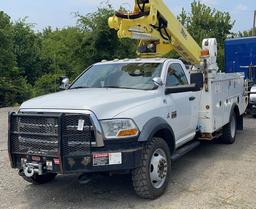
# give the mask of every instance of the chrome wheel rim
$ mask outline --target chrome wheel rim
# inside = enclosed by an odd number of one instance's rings
[[[150,178],[152,186],[157,189],[162,187],[165,182],[167,176],[168,168],[168,164],[166,155],[163,149],[159,148],[158,148],[153,154],[151,158],[150,165]]]
[[[235,116],[232,116],[231,123],[231,137],[234,138],[236,133],[236,121]]]

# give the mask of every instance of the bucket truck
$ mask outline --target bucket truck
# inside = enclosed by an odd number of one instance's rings
[[[115,16],[109,18],[109,26],[117,31],[119,38],[137,39],[139,43],[137,51],[139,58],[107,61],[96,63],[84,71],[71,85],[66,77],[62,81],[62,87],[64,91],[35,98],[23,103],[17,113],[9,113],[9,153],[11,166],[19,170],[19,174],[27,181],[36,184],[43,184],[52,180],[59,174],[81,173],[80,181],[85,183],[99,173],[115,174],[120,173],[129,173],[132,177],[133,188],[141,198],[154,199],[163,194],[168,184],[171,173],[172,162],[176,160],[200,144],[200,140],[212,140],[220,136],[223,143],[230,144],[235,142],[236,132],[243,129],[243,115],[248,103],[248,98],[245,94],[243,75],[236,73],[229,74],[219,73],[216,61],[217,51],[217,43],[215,38],[208,38],[203,40],[202,49],[175,17],[162,0],[135,0],[134,10],[130,13],[121,13],[117,12]],[[162,58],[172,50],[177,51],[191,66],[188,70],[184,63],[178,59]]]

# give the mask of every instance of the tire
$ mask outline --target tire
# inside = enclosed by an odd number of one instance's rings
[[[57,174],[55,173],[49,173],[41,175],[36,175],[35,173],[35,175],[31,177],[27,177],[23,174],[25,173],[20,173],[21,177],[26,181],[32,184],[37,185],[44,184],[54,180]]]
[[[143,148],[140,161],[140,166],[132,171],[132,177],[133,187],[137,195],[142,198],[149,199],[155,199],[163,194],[168,184],[169,180],[169,176],[171,169],[171,161],[170,150],[167,143],[161,138],[154,137],[154,138],[146,143]]]
[[[223,127],[223,132],[222,139],[221,137],[223,143],[226,144],[233,144],[235,142],[237,127],[237,118],[235,112],[232,112],[231,116],[230,117],[230,122],[228,124]]]

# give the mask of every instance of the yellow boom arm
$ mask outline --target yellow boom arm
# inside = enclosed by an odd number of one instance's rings
[[[159,56],[163,56],[175,49],[184,59],[193,64],[200,64],[201,48],[195,41],[192,37],[167,7],[162,0],[135,0],[135,4],[133,12],[125,14],[117,12],[115,16],[109,18],[108,23],[110,28],[112,28],[118,31],[118,38],[128,38],[140,40],[140,41],[137,53],[141,56],[146,57]]]

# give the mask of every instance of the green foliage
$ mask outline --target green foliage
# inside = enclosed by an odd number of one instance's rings
[[[10,23],[10,19],[4,12],[0,12],[0,106],[19,104],[30,97],[58,91],[59,82],[59,77],[63,75],[68,76],[71,80],[78,76],[82,71],[90,65],[103,59],[107,59],[135,57],[136,45],[132,40],[120,40],[117,38],[116,31],[109,29],[107,23],[108,17],[114,14],[114,10],[108,5],[98,9],[99,10],[84,16],[77,14],[78,26],[53,30],[49,27],[44,29],[42,33],[36,33],[33,29],[33,25],[27,23],[25,18],[14,23]]]
[[[30,84],[34,84],[35,81],[41,74],[42,69],[40,55],[41,41],[37,34],[32,30],[32,25],[27,24],[24,19],[15,23],[12,28],[13,28],[13,39],[14,51],[16,58],[17,65],[16,65],[20,72],[21,76],[27,79]]]
[[[85,16],[78,15],[78,23],[81,29],[85,34],[84,38],[81,44],[81,52],[82,59],[86,65],[90,65],[94,63],[105,59],[124,58],[136,57],[136,43],[132,40],[128,39],[126,40],[122,40],[118,39],[117,35],[115,30],[109,28],[107,24],[108,18],[114,14],[114,11],[111,6],[108,6],[103,8],[99,8],[97,12],[89,14]]]
[[[25,100],[31,98],[32,94],[32,86],[29,84],[27,82],[25,78],[20,77],[13,80],[8,80],[5,78],[1,78],[0,81],[0,99],[1,97],[0,103],[0,107],[3,106],[9,106],[19,104]]]
[[[10,21],[10,17],[8,16],[4,13],[0,11],[0,74],[1,78],[9,75],[9,70],[12,70],[15,66],[16,62],[15,61],[15,56],[13,50],[13,35],[12,26]]]
[[[252,29],[248,31],[243,31],[242,33],[241,30],[238,34],[239,37],[250,37],[254,35],[256,35],[256,29],[254,29],[254,33],[253,34],[253,29]]]
[[[204,38],[211,37],[216,37],[216,38],[220,47],[224,46],[224,40],[226,39],[227,35],[231,34],[231,30],[235,22],[233,21],[232,20],[230,14],[227,12],[221,12],[211,8],[207,6],[199,1],[194,1],[191,5],[192,10],[191,11],[191,15],[190,13],[186,13],[184,9],[183,9],[181,14],[178,18],[182,23],[188,30],[192,36],[197,42],[201,44],[201,43]]]
[[[10,21],[10,17],[4,13],[0,11],[0,107],[3,106],[11,105],[22,102],[23,100],[31,97],[31,86],[27,84],[26,79],[20,75],[19,68],[16,67],[16,57],[14,51],[14,32],[12,24]]]
[[[84,35],[79,28],[75,28],[69,27],[71,28],[66,28],[61,30],[57,30],[53,31],[49,28],[43,31],[41,35],[42,45],[41,50],[42,70],[42,74],[46,74],[53,73],[58,71],[62,71],[62,73],[73,79],[77,76],[77,75],[85,66],[81,62],[81,56],[80,51],[81,45]]]
[[[191,13],[187,13],[184,8],[178,18],[181,22],[187,29],[192,36],[197,42],[201,46],[202,41],[204,38],[215,37],[218,43],[218,62],[220,69],[224,69],[224,41],[227,37],[227,35],[231,34],[231,30],[235,23],[228,12],[221,12],[211,8],[204,4],[199,1],[194,1],[191,5]]]
[[[53,72],[53,73],[46,74],[41,77],[35,82],[34,91],[35,95],[37,95],[37,96],[46,94],[51,93],[58,91],[59,87],[59,79],[63,74],[62,70],[57,72]]]

